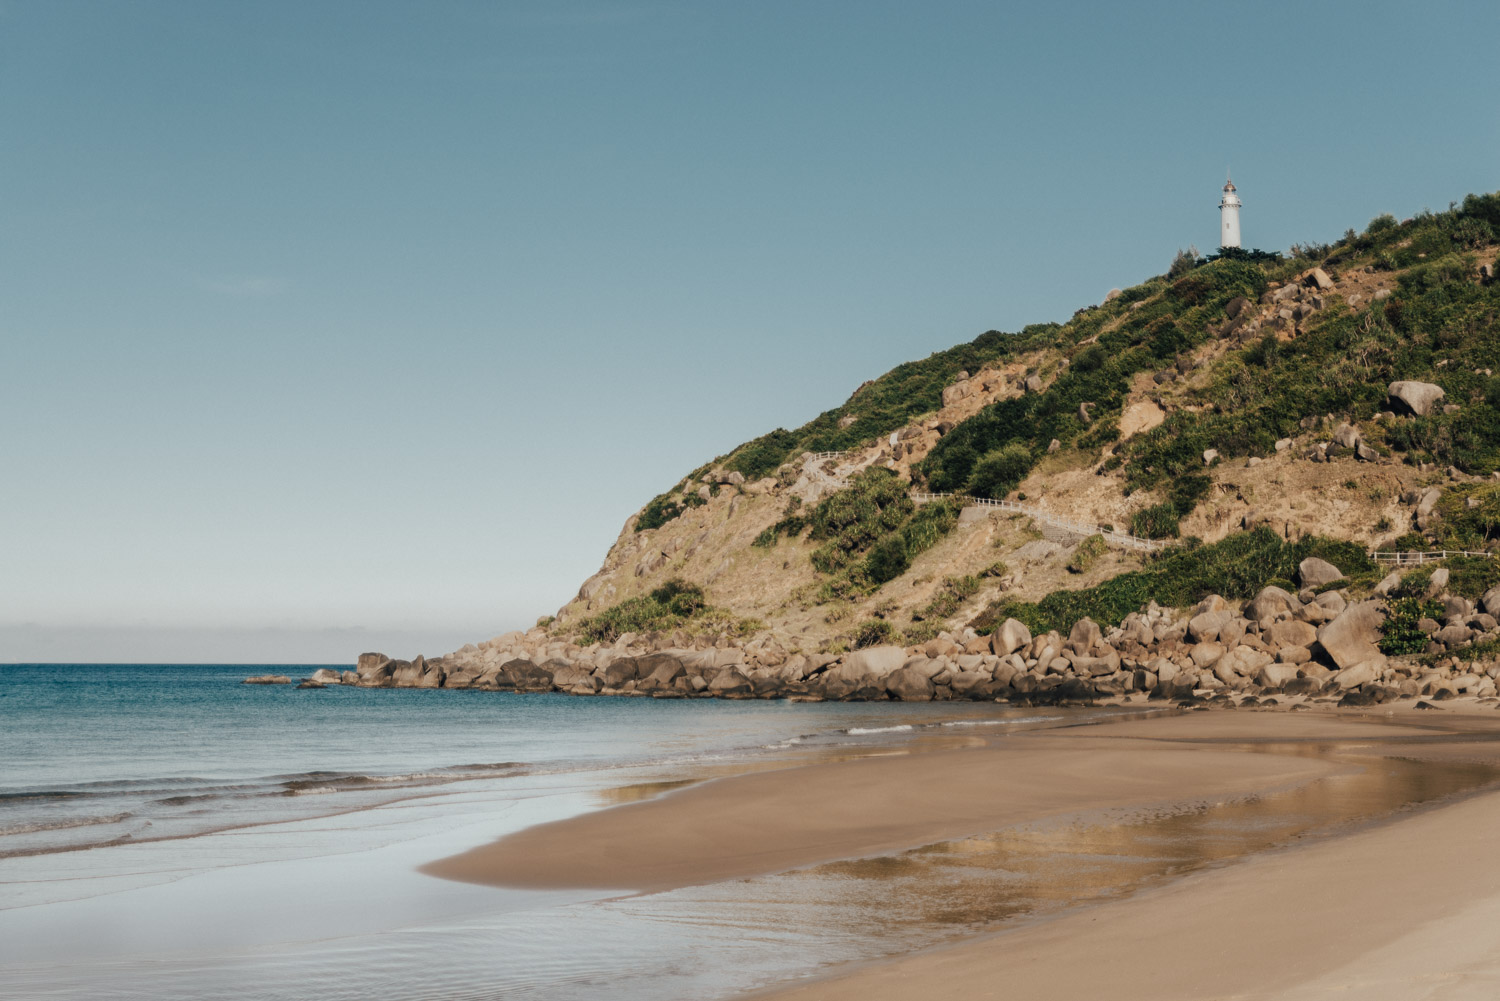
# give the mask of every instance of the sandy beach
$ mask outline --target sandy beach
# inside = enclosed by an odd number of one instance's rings
[[[1096,822],[1190,804],[1258,797],[1289,789],[1317,790],[1319,780],[1396,761],[1434,767],[1473,764],[1478,787],[1493,788],[1493,766],[1500,761],[1500,724],[1488,706],[1449,703],[1443,712],[1200,712],[972,739],[971,746],[834,761],[709,781],[650,800],[529,829],[423,869],[446,878],[530,888],[592,887],[648,892],[793,869],[839,858],[866,857],[1059,817]],[[1384,999],[1493,997],[1500,986],[1500,875],[1486,861],[1500,818],[1500,792],[1488,791],[1406,811],[1149,885],[1119,898],[1003,925],[997,931],[895,959],[828,971],[818,979],[761,995],[788,1001],[877,1001],[912,998],[1316,998],[1334,994]]]

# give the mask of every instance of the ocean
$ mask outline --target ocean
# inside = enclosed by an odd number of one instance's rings
[[[420,875],[415,867],[526,826],[660,793],[692,781],[819,756],[883,752],[898,741],[995,728],[1046,725],[1059,714],[987,704],[927,705],[595,698],[494,692],[243,685],[255,673],[307,676],[319,665],[21,665],[0,669],[0,996],[188,998],[695,998],[725,996],[841,960],[885,953],[892,946],[866,927],[867,900],[815,933],[806,886],[778,901],[773,879],[639,897],[590,893],[525,893],[453,883]]]
[[[1248,743],[1243,751],[1323,756],[1340,766],[1308,786],[1134,816],[1071,816],[876,857],[823,863],[783,873],[648,894],[500,889],[430,878],[417,868],[533,825],[665,794],[696,782],[812,761],[985,746],[1005,750],[1017,731],[1068,728],[1159,708],[1028,709],[998,705],[626,699],[465,691],[243,686],[245,676],[270,672],[306,677],[316,667],[24,665],[0,667],[0,998],[307,1001],[489,1001],[693,1001],[731,997],[853,963],[940,945],[1064,908],[1115,897],[1201,868],[1496,784],[1500,770],[1480,763],[1366,757],[1363,742]]]

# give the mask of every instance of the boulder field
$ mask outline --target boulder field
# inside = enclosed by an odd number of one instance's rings
[[[542,629],[509,633],[439,658],[402,661],[377,653],[362,654],[354,671],[319,670],[312,682],[367,687],[473,689],[668,698],[703,697],[814,700],[997,700],[1023,704],[1079,703],[1140,694],[1179,701],[1266,694],[1338,696],[1343,705],[1370,705],[1402,697],[1494,696],[1500,664],[1464,660],[1461,650],[1478,639],[1499,638],[1500,587],[1476,605],[1463,597],[1441,595],[1445,617],[1419,623],[1435,665],[1385,657],[1378,647],[1387,610],[1382,598],[1351,602],[1345,590],[1265,588],[1242,605],[1212,594],[1182,613],[1149,605],[1109,630],[1084,617],[1065,635],[1054,631],[1034,636],[1022,622],[1007,619],[989,635],[947,633],[916,647],[876,646],[840,654],[806,654],[787,650],[771,635],[740,641],[675,633],[625,634],[612,644],[576,645],[548,637]],[[1343,578],[1336,568],[1312,559],[1302,569],[1303,579],[1333,582]]]

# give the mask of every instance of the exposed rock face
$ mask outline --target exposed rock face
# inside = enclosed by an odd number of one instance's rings
[[[1315,268],[1305,277],[1305,282],[1308,287],[1323,290],[1328,290],[1333,288],[1335,284],[1330,276],[1321,268]]]
[[[885,688],[894,697],[900,700],[909,702],[930,701],[933,697],[936,687],[919,669],[902,667],[891,673],[885,680]]]
[[[1360,664],[1384,659],[1377,646],[1385,616],[1384,605],[1377,601],[1367,601],[1350,606],[1318,630],[1318,643],[1338,667],[1345,669]]]
[[[364,687],[462,688],[666,698],[705,697],[929,701],[951,699],[1004,700],[1023,705],[1049,705],[1121,697],[1223,702],[1230,695],[1338,698],[1346,705],[1374,705],[1398,696],[1439,698],[1495,693],[1500,666],[1450,657],[1435,667],[1383,656],[1378,649],[1385,612],[1380,600],[1350,604],[1341,590],[1297,594],[1268,586],[1243,605],[1211,594],[1187,611],[1170,611],[1150,605],[1109,627],[1082,617],[1067,631],[1034,635],[1020,620],[1004,620],[989,636],[947,631],[917,647],[880,646],[841,654],[797,653],[794,638],[767,634],[747,640],[674,634],[623,635],[612,643],[579,647],[540,628],[465,647],[444,657],[403,661],[376,654],[362,655],[355,671],[319,670],[308,685],[352,684]],[[1476,603],[1444,595],[1441,615],[1418,623],[1432,655],[1460,652],[1478,639],[1500,639],[1500,586]],[[1343,572],[1323,561],[1309,560],[1299,570],[1304,582],[1337,582]],[[271,675],[260,683],[290,683],[291,679]]]
[[[1006,656],[1032,643],[1032,637],[1028,628],[1022,623],[1014,619],[1007,619],[991,636],[991,651],[998,656]]]
[[[1388,390],[1393,406],[1402,412],[1418,416],[1425,416],[1432,412],[1433,408],[1444,399],[1445,394],[1442,388],[1434,384],[1415,381],[1398,381],[1390,384]]]
[[[1304,587],[1318,587],[1344,578],[1343,571],[1330,563],[1321,559],[1310,557],[1302,561],[1299,565],[1299,577]]]

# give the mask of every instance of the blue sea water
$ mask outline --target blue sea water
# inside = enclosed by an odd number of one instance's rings
[[[892,715],[889,706],[635,699],[584,699],[566,696],[467,691],[324,688],[241,684],[246,676],[268,673],[305,677],[319,666],[23,665],[0,668],[0,858],[130,841],[157,840],[369,806],[435,787],[518,775],[718,760],[764,751],[789,740],[830,739],[863,723],[878,727]]]
[[[830,962],[881,953],[883,919],[861,902],[838,921],[802,910],[814,885],[844,901],[849,883],[757,881],[640,897],[594,892],[528,893],[446,882],[416,872],[419,866],[533,824],[649,796],[686,782],[813,757],[890,752],[894,741],[1046,724],[1054,716],[989,704],[862,704],[593,698],[487,692],[243,685],[246,676],[271,672],[306,677],[316,666],[21,665],[0,667],[0,997],[277,998],[694,998],[726,996]]]

